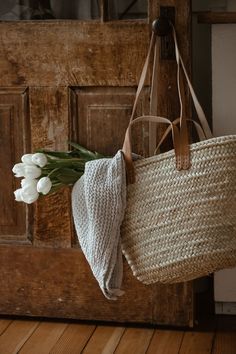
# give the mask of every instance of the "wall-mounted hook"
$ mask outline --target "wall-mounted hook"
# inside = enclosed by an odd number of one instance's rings
[[[172,29],[170,22],[167,17],[160,17],[153,21],[152,25],[152,29],[155,34],[161,37],[166,36],[170,34]]]
[[[159,18],[158,18],[154,21],[152,25],[152,29],[157,35],[161,37],[160,40],[160,59],[163,60],[174,60],[175,58],[175,50],[173,38],[170,34],[171,34],[172,28],[171,24],[175,25],[175,7],[169,6],[160,6]]]

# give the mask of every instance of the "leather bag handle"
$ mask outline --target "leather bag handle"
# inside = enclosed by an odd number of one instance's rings
[[[176,159],[176,167],[179,171],[181,169],[180,146],[180,139],[179,130],[175,124],[168,119],[164,117],[154,116],[148,115],[150,116],[141,116],[134,119],[130,123],[126,131],[123,147],[122,149],[126,165],[127,173],[127,181],[129,185],[135,182],[135,175],[133,162],[132,157],[131,134],[131,128],[139,122],[149,122],[165,124],[169,125],[172,132],[172,136],[174,147]]]
[[[176,166],[178,170],[190,168],[190,149],[188,141],[188,134],[186,118],[183,114],[183,106],[182,95],[180,85],[180,69],[182,69],[187,82],[194,105],[204,134],[206,138],[211,138],[212,134],[203,110],[198,100],[190,80],[178,47],[177,37],[174,26],[171,23],[173,38],[174,38],[177,67],[177,83],[180,106],[180,124],[179,141],[177,151],[175,149],[176,157]],[[127,175],[133,176],[127,179],[133,184],[135,180],[134,175],[134,169],[132,159],[131,151],[127,150],[128,143],[131,149],[130,136],[130,126],[133,121],[139,99],[145,82],[150,62],[151,54],[154,47],[154,63],[152,79],[151,94],[150,117],[152,113],[156,113],[154,107],[156,105],[157,93],[157,80],[154,80],[154,74],[156,71],[157,59],[156,61],[157,51],[157,37],[153,31],[151,38],[147,56],[143,67],[138,86],[131,115],[130,121],[127,129],[128,133],[125,137],[124,143],[122,148],[125,158],[127,170]],[[151,145],[154,146],[155,137],[151,135]],[[158,123],[165,123],[159,120]],[[154,122],[154,120],[149,120],[149,122]],[[170,122],[167,118],[163,118],[167,120]],[[166,128],[170,130],[170,127]],[[129,139],[126,137],[129,136]],[[164,117],[157,117],[162,118]]]
[[[180,105],[183,106],[182,101],[182,96],[180,88],[180,68],[182,67],[183,72],[187,82],[193,102],[197,115],[205,135],[207,139],[209,139],[213,137],[213,135],[202,107],[197,97],[187,72],[186,68],[179,50],[176,32],[174,27],[172,24],[172,30],[175,46],[175,50],[177,66],[177,74],[178,92],[180,101]],[[186,119],[183,116],[183,109],[181,107],[181,109],[180,119],[182,120]]]
[[[192,122],[194,125],[198,135],[199,141],[202,141],[207,139],[202,128],[200,124],[195,121],[191,119],[187,119],[187,121]],[[157,154],[160,147],[167,137],[171,130],[171,129],[170,125],[166,130],[163,135],[154,152],[154,154]],[[171,122],[176,125],[180,123],[180,118],[178,118],[173,121]]]

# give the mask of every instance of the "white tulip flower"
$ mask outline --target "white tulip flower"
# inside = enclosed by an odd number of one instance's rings
[[[47,164],[47,158],[45,154],[41,153],[36,153],[32,155],[32,162],[42,168]]]
[[[32,163],[32,158],[33,154],[25,154],[21,157],[21,161],[26,164],[29,165],[34,165],[33,161]]]
[[[39,195],[39,193],[37,191],[36,186],[30,185],[25,185],[21,190],[21,195],[22,201],[28,204],[30,204],[34,202],[38,199]]]
[[[52,183],[49,177],[43,177],[38,181],[37,186],[37,190],[40,194],[41,193],[45,195],[48,194],[51,189],[52,185]]]
[[[23,163],[17,163],[17,165],[16,163],[12,169],[13,173],[15,173],[15,177],[24,177],[25,175],[24,176],[25,172],[25,166],[27,166]]]
[[[14,191],[15,199],[17,201],[23,201],[22,198],[22,194],[21,196],[22,189],[16,189],[18,190]]]
[[[21,180],[21,185],[22,189],[24,187],[28,187],[28,186],[36,188],[37,184],[38,181],[35,179],[27,178],[25,178]]]
[[[40,168],[34,165],[25,165],[24,168],[24,172],[23,176],[27,179],[34,179],[40,177],[40,176],[42,172]]]

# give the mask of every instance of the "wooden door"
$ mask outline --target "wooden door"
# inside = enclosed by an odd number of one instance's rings
[[[91,21],[67,20],[0,22],[0,132],[1,148],[0,191],[0,313],[3,314],[127,322],[140,322],[176,325],[191,325],[193,318],[193,294],[191,282],[174,285],[159,285],[145,286],[135,279],[125,261],[124,284],[125,295],[117,301],[108,301],[103,296],[76,241],[71,214],[70,190],[66,189],[54,195],[45,197],[33,206],[27,206],[14,201],[13,192],[18,186],[11,172],[12,166],[19,161],[22,154],[40,148],[67,150],[68,139],[76,140],[82,145],[106,154],[114,154],[121,146],[130,115],[136,88],[149,43],[151,22],[160,12],[160,6],[170,6],[175,13],[176,30],[181,33],[180,44],[185,60],[189,65],[189,29],[190,13],[188,1],[160,0],[149,0],[147,19],[108,21],[106,2],[101,3],[101,19]],[[159,114],[176,117],[179,109],[176,97],[175,63],[173,58],[159,58]],[[148,87],[138,109],[140,113],[146,111],[148,105]],[[144,154],[147,142],[144,137],[142,142],[135,149]],[[168,53],[168,41],[163,39],[162,43]]]

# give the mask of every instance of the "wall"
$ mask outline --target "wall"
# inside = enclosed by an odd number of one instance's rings
[[[236,134],[236,117],[235,119],[236,111],[236,24],[227,24],[225,25],[213,25],[212,28],[212,96],[213,118],[213,127],[215,135]]]
[[[197,90],[201,102],[206,112],[208,117],[212,117],[213,132],[215,136],[230,134],[236,134],[236,36],[236,24],[228,24],[224,25],[220,24],[210,26],[197,23],[197,15],[193,13],[193,74],[194,84]],[[236,269],[217,271],[214,276],[214,281],[216,308],[216,313],[227,313],[236,314]],[[236,0],[193,0],[193,11],[236,11]]]
[[[212,25],[212,96],[213,118],[213,130],[215,135],[236,134],[236,24],[228,24],[224,25]],[[236,313],[236,304],[220,304],[220,302],[236,302],[236,268],[234,269],[221,271],[215,274],[215,279],[214,283],[215,291],[215,301],[219,302],[216,306],[216,311],[219,313]]]

